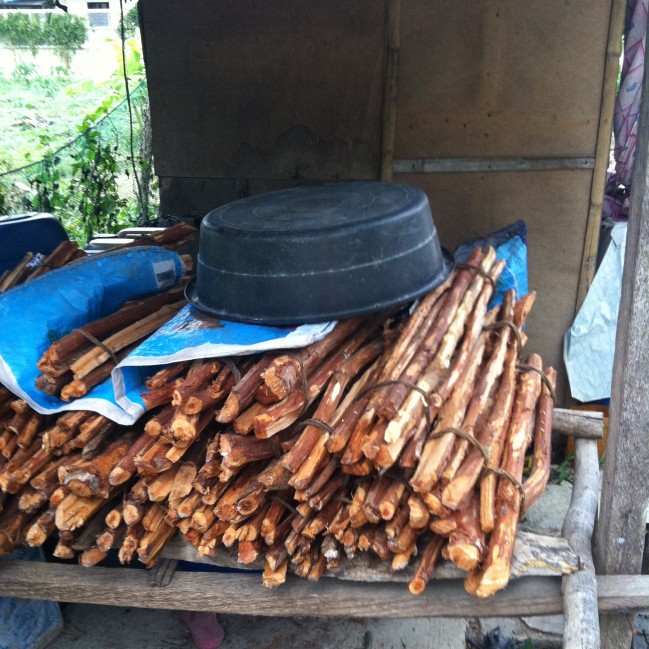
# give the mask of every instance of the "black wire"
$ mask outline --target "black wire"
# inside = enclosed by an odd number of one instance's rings
[[[119,0],[120,10],[120,29],[121,45],[123,74],[125,85],[125,90],[129,116],[129,139],[132,168],[137,189],[138,199],[141,212],[141,219],[144,219],[144,223],[148,222],[148,213],[145,214],[145,207],[139,178],[135,161],[133,118],[133,113],[126,64],[125,41],[125,25],[123,4],[124,0]]]

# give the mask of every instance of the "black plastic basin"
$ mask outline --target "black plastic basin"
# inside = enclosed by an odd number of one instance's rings
[[[453,266],[453,257],[441,248],[425,193],[411,186],[376,182],[351,182],[320,186],[300,187],[247,198],[220,207],[207,214],[201,223],[197,277],[187,288],[187,298],[193,306],[211,315],[234,321],[280,325],[328,321],[371,312],[407,302],[432,289],[447,277]]]

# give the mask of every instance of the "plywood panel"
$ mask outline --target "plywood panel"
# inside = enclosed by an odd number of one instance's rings
[[[374,0],[309,0],[284,0],[280,3],[263,0],[193,0],[187,3],[174,0],[143,0],[141,5],[152,120],[156,174],[164,176],[228,178],[359,179],[377,177],[380,163],[381,108],[384,70],[385,3]]]
[[[418,158],[492,156],[553,156],[594,155],[599,117],[611,0],[575,1],[488,0],[481,2],[466,0],[402,0],[397,113],[396,158]]]
[[[528,225],[529,287],[538,291],[538,297],[526,329],[529,339],[527,350],[541,353],[545,362],[563,370],[562,339],[573,320],[588,206],[591,174],[587,171],[554,172],[498,173],[484,174],[398,175],[395,180],[420,187],[427,193],[442,245],[452,250],[459,243],[486,234],[521,219]],[[558,395],[564,394],[565,377],[561,370]]]

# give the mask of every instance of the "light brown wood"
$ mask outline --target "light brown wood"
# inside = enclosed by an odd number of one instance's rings
[[[372,607],[372,616],[398,618],[439,616],[452,617],[560,614],[563,609],[560,580],[552,577],[534,577],[514,582],[506,589],[489,600],[479,601],[464,592],[460,580],[432,584],[418,599],[407,595],[402,584],[352,584],[326,579],[315,585],[301,579],[289,578],[283,587],[269,594],[261,585],[258,574],[232,576],[215,573],[177,572],[168,587],[152,589],[145,571],[125,570],[97,567],[89,571],[80,567],[55,564],[36,564],[18,561],[2,561],[0,565],[0,595],[125,606],[202,610],[241,613],[241,601],[246,601],[247,611],[259,615],[282,616],[289,610],[300,610],[309,615],[322,616],[366,617],[368,604]],[[601,612],[629,612],[645,610],[649,595],[649,576],[598,576],[598,605]],[[121,587],[115,588],[117,578]]]

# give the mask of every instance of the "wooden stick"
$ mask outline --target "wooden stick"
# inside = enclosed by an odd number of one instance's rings
[[[435,535],[429,540],[424,549],[414,575],[408,585],[408,589],[412,595],[418,595],[422,593],[431,577],[438,559],[444,540],[440,537]]]
[[[549,479],[551,455],[551,440],[553,409],[553,402],[552,395],[548,386],[544,384],[539,402],[534,435],[534,449],[532,471],[523,485],[525,496],[520,513],[525,514],[542,493]],[[550,367],[545,369],[545,374],[551,386],[555,389],[557,372]]]

